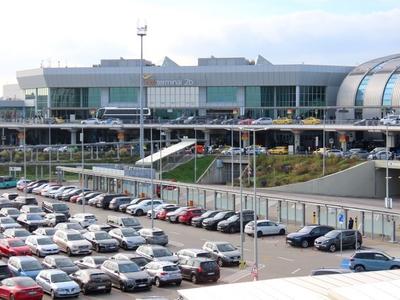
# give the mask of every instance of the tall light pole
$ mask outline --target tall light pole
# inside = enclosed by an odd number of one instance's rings
[[[51,154],[52,150],[51,145],[51,125],[49,120],[49,153],[48,151],[49,155],[49,182],[51,182],[51,176],[52,178],[51,169]]]
[[[385,181],[386,185],[385,188],[386,192],[385,203],[385,208],[387,208],[391,209],[392,207],[392,200],[393,199],[389,198],[389,179],[390,181],[391,177],[389,177],[389,161],[388,163],[389,157],[389,149],[388,138],[389,140],[388,131],[388,124],[386,124],[386,172]]]
[[[244,248],[243,250],[244,245],[244,241],[243,236],[244,238],[243,231],[243,194],[242,175],[242,129],[240,126],[239,131],[239,158],[239,173],[240,193],[240,236],[241,256],[241,260],[244,260]]]
[[[81,180],[81,185],[82,193],[83,195],[84,185],[84,171],[83,173],[84,167],[84,129],[82,125],[81,138],[81,145],[82,149],[81,166],[82,171]],[[85,210],[85,197],[83,197],[82,202],[82,211],[84,214]]]
[[[254,273],[253,275],[255,280],[259,279],[258,278],[258,238],[256,233],[257,227],[257,202],[256,197],[257,193],[256,188],[256,139],[256,131],[257,130],[253,129],[253,189],[254,197],[253,195],[254,201],[253,205],[254,213]]]
[[[147,32],[147,25],[139,25],[138,23],[137,30],[137,35],[140,36],[141,44],[141,49],[140,70],[140,76],[139,85],[140,89],[139,91],[140,113],[140,139],[139,143],[140,151],[140,157],[143,161],[144,157],[144,128],[143,107],[143,37],[146,36]]]
[[[26,132],[25,117],[24,120],[24,132],[23,130],[24,138],[24,150],[23,148],[24,154],[24,178],[26,182],[27,177],[27,173],[26,156]],[[25,198],[26,196],[27,190],[25,189],[24,188],[25,194]]]
[[[161,141],[162,135],[162,128],[160,124],[159,146],[160,157],[159,160],[160,166],[159,171],[160,177],[159,175],[160,185],[160,198],[163,199],[163,192],[162,175],[162,139]]]
[[[194,183],[196,183],[197,177],[197,132],[195,127],[194,129],[195,141],[194,158]]]
[[[231,125],[231,185],[233,188],[234,184],[234,166],[233,149],[234,145],[233,138],[233,125]]]
[[[325,143],[326,145],[325,136],[325,126],[326,120],[326,111],[324,108],[323,123],[323,170],[322,175],[325,176],[326,168],[326,150]]]
[[[154,193],[153,174],[153,129],[151,126],[150,131],[150,137],[151,143],[150,147],[151,155],[151,227],[153,230],[154,226],[154,208],[153,203],[154,197]]]

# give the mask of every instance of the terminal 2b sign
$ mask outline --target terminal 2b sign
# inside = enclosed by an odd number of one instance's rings
[[[195,82],[191,79],[186,79],[188,78],[182,79],[154,79],[152,75],[150,74],[144,74],[143,78],[144,82],[144,86],[155,87],[168,87],[181,86],[179,87],[186,86],[193,86]]]

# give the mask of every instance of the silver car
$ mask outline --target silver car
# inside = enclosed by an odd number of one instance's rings
[[[25,244],[30,248],[32,253],[36,254],[39,257],[47,256],[48,255],[55,254],[59,253],[59,247],[54,243],[50,237],[44,236],[34,235],[32,235],[26,238]]]
[[[11,208],[2,208],[0,211],[0,215],[4,216],[5,217],[10,217],[14,219],[15,219],[20,215],[20,211],[16,208],[13,208],[9,207]]]
[[[51,238],[52,238],[55,233],[57,230],[53,228],[44,227],[40,227],[31,233],[34,235],[41,236],[47,236]]]
[[[27,238],[27,237],[31,235],[31,233],[25,229],[21,228],[8,228],[10,229],[6,229],[3,234],[5,238],[18,238],[24,241],[25,242]]]
[[[58,223],[54,228],[58,230],[75,230],[83,234],[87,232],[87,230],[82,227],[79,223],[71,222],[61,222],[63,223]]]
[[[117,240],[119,243],[120,247],[127,250],[130,249],[135,249],[142,245],[146,243],[146,239],[141,236],[140,236],[138,232],[132,228],[127,227],[127,228],[121,227],[123,228],[116,228],[109,231],[110,236]]]
[[[94,232],[88,232],[83,235],[85,239],[91,243],[92,244],[92,248],[98,252],[111,252],[118,251],[119,245],[118,241],[110,236],[107,232],[103,231],[96,231]]]
[[[7,229],[12,228],[19,228],[22,226],[16,222],[17,221],[10,217],[0,217],[0,231],[3,232]]]
[[[136,251],[136,253],[146,258],[151,261],[167,261],[171,262],[176,263],[178,262],[179,258],[171,252],[168,248],[158,245],[141,245]]]
[[[91,254],[92,250],[91,249],[92,244],[85,239],[78,231],[74,230],[57,230],[53,237],[54,242],[59,246],[60,250],[66,252],[70,256],[76,254]]]
[[[46,225],[46,222],[41,215],[34,213],[23,213],[18,216],[17,220],[21,225],[27,229],[27,230],[32,231],[36,229],[45,225]]]
[[[40,272],[36,278],[37,284],[42,288],[45,293],[50,294],[53,299],[57,298],[66,297],[78,297],[80,293],[80,289],[78,284],[74,281],[63,271],[55,269],[51,269],[47,270],[44,270]]]
[[[51,269],[58,269],[63,271],[67,273],[68,275],[73,273],[79,270],[79,267],[76,265],[74,263],[70,258],[62,255],[54,255],[50,256],[46,256],[42,263],[46,268]]]
[[[173,283],[180,287],[182,279],[182,275],[180,270],[178,266],[174,263],[166,261],[157,261],[155,262],[151,262],[145,266],[145,269],[148,273],[157,287],[167,284]]]
[[[158,228],[144,228],[138,231],[140,235],[140,236],[144,238],[148,244],[155,244],[164,246],[168,244],[168,237],[163,230],[162,230]]]

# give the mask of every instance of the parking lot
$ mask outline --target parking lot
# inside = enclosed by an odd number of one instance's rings
[[[354,250],[344,250],[343,253],[338,252],[334,253],[321,252],[313,248],[304,249],[291,247],[285,243],[285,236],[267,236],[259,239],[259,269],[258,276],[260,280],[280,277],[309,275],[313,269],[324,267],[339,267],[342,259],[351,255]],[[175,252],[183,248],[201,248],[205,241],[227,241],[238,247],[240,246],[239,234],[225,234],[181,224],[172,224],[165,221],[155,220],[155,226],[164,230],[169,237],[168,249]],[[173,285],[160,287],[153,286],[151,291],[128,293],[122,292],[118,289],[113,288],[111,295],[105,294],[99,294],[80,296],[85,299],[109,299],[114,296],[118,299],[132,299],[133,294],[138,298],[152,296],[162,296],[172,300],[177,297],[177,289],[193,288],[197,286],[210,285],[214,283],[196,285],[183,279],[182,284],[179,288]],[[253,238],[246,236],[243,249],[247,267],[243,270],[238,267],[221,267],[221,279],[215,284],[232,283],[252,280],[251,272],[253,261]],[[394,256],[399,256],[400,252],[395,245],[377,241],[365,240],[364,246],[369,247],[384,249]],[[85,205],[85,212],[96,214],[99,223],[106,223],[107,216],[111,214],[117,215],[122,213],[106,210]],[[67,202],[70,208],[71,215],[82,212],[83,206]],[[143,216],[138,218],[143,227],[151,227],[151,219]],[[50,201],[57,201],[40,196],[36,196],[40,206],[44,199]],[[104,253],[100,255],[111,256],[116,253]],[[3,192],[15,192],[17,189],[10,189]],[[126,252],[120,248],[119,252]],[[80,257],[73,257],[74,261]],[[45,300],[51,297],[45,296]]]

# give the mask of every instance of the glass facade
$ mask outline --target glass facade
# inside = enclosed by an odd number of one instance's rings
[[[296,105],[296,87],[294,86],[277,86],[276,89],[276,106],[281,107],[295,107]]]
[[[36,91],[36,89],[26,89],[25,92],[25,100],[28,100],[35,99]]]
[[[139,88],[133,87],[114,87],[109,89],[109,102],[112,103],[117,103],[115,102],[122,103],[131,103],[138,104],[139,102]]]
[[[273,107],[274,105],[274,87],[272,86],[263,86],[259,87],[246,87],[245,94],[245,99],[246,107],[252,107],[256,108],[259,107]]]
[[[84,107],[97,108],[101,106],[101,92],[100,88],[83,88],[82,91],[82,107]]]
[[[81,89],[79,88],[51,88],[50,91],[51,99],[50,101],[52,109],[54,107],[81,107]]]
[[[147,87],[147,101],[149,108],[167,108],[190,107],[198,107],[199,101],[199,87]]]
[[[393,73],[390,77],[386,84],[382,100],[382,105],[385,106],[390,106],[392,105],[392,101],[393,91],[395,85],[400,76],[400,74],[398,73]]]
[[[225,103],[223,104],[229,103],[236,104],[237,100],[236,99],[237,91],[237,87],[207,87],[207,103]]]
[[[366,75],[361,82],[359,86],[356,94],[355,105],[356,106],[363,106],[365,94],[365,91],[369,81],[370,80],[372,75]]]
[[[48,106],[48,95],[49,91],[48,88],[38,88],[37,91],[37,101],[36,107],[37,105],[37,111],[43,112],[47,110]]]
[[[300,106],[325,106],[326,104],[325,86],[300,86]]]

